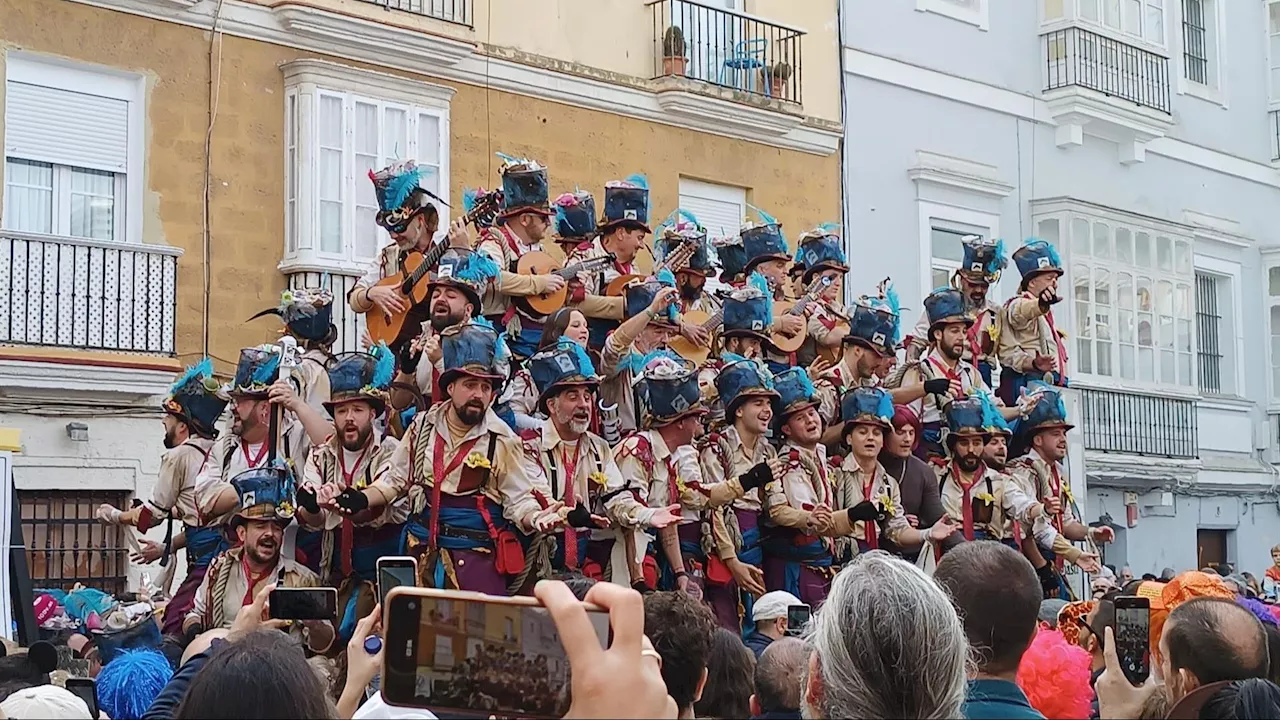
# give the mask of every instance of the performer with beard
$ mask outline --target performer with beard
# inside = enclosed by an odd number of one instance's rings
[[[539,428],[521,432],[525,454],[540,467],[550,482],[551,497],[570,509],[563,532],[557,531],[558,544],[551,566],[556,572],[577,571],[597,580],[608,580],[614,535],[609,525],[615,524],[625,531],[650,528],[663,528],[679,520],[679,504],[664,508],[648,508],[626,489],[626,482],[615,461],[613,451],[604,439],[589,430],[599,380],[582,344],[564,339],[532,356],[527,367],[537,390],[537,409],[549,419]]]
[[[806,340],[797,354],[796,366],[807,367],[819,356],[819,350],[838,351],[847,333],[846,329],[837,327],[844,312],[841,301],[843,280],[849,269],[838,225],[825,224],[800,235],[795,261],[801,272],[796,297],[803,296],[809,285],[819,278],[829,278],[831,282],[821,293],[819,302],[811,303],[805,311],[808,317]]]
[[[1029,387],[1030,394],[1038,399],[1026,419],[1018,423],[1016,437],[1021,444],[1029,448],[1027,454],[1011,462],[1009,470],[1024,491],[1046,505],[1050,522],[1061,538],[1077,542],[1090,538],[1096,545],[1114,541],[1114,531],[1108,526],[1090,528],[1077,519],[1074,501],[1069,484],[1062,476],[1060,466],[1067,454],[1067,433],[1073,426],[1067,420],[1066,408],[1059,391],[1038,382]],[[1055,542],[1053,549],[1046,549],[1033,538],[1024,538],[1023,549],[1037,569],[1047,596],[1070,600],[1070,593],[1060,576],[1064,561],[1078,564],[1084,553],[1078,548],[1065,542]],[[1037,556],[1048,562],[1041,567]],[[1095,562],[1093,566],[1096,572],[1096,555],[1091,557]]]
[[[836,501],[825,447],[821,443],[822,425],[815,388],[804,368],[793,368],[775,377],[775,388],[780,396],[778,425],[784,441],[778,455],[786,463],[783,472],[765,488],[767,517],[763,521],[764,580],[768,591],[785,590],[812,607],[818,607],[825,599],[835,574],[833,537],[836,533],[835,513]]]
[[[185,615],[192,605],[195,593],[215,555],[226,547],[220,526],[204,524],[196,505],[196,478],[213,444],[216,431],[215,425],[228,401],[219,396],[220,385],[213,376],[212,360],[205,358],[202,362],[187,370],[173,385],[163,404],[164,445],[167,449],[162,458],[158,477],[149,500],[127,511],[122,511],[108,504],[99,507],[95,516],[105,524],[134,526],[144,534],[160,519],[168,520],[164,546],[145,540],[144,562],[152,562],[162,556],[167,558],[173,550],[185,546],[188,573],[167,606],[162,630],[166,635],[180,636]],[[183,530],[175,539],[172,534],[172,522],[176,519],[183,523]]]
[[[973,235],[960,238],[963,254],[961,266],[952,276],[952,286],[964,296],[965,311],[974,321],[967,334],[963,359],[977,367],[987,388],[993,388],[996,323],[1000,308],[988,299],[989,288],[997,282],[1008,262],[1003,250],[1003,241]],[[907,338],[907,358],[909,362],[917,360],[926,352],[930,343],[930,321],[927,309],[921,316],[911,337]]]
[[[897,294],[886,284],[883,298],[864,296],[853,304],[850,331],[842,339],[842,355],[840,363],[821,372],[814,383],[819,403],[819,413],[826,424],[822,441],[830,449],[840,446],[845,436],[842,426],[841,400],[849,391],[877,381],[876,370],[885,366],[886,362],[895,355],[898,337],[899,319]]]
[[[517,431],[540,430],[545,423],[545,413],[538,408],[539,391],[533,375],[529,372],[529,364],[525,363],[515,373],[504,395],[508,400],[515,418]],[[564,307],[549,316],[539,348],[539,352],[555,348],[567,341],[575,343],[585,351],[589,337],[589,329],[587,317],[577,307]]]
[[[426,494],[424,505],[408,522],[401,552],[419,556],[419,579],[422,586],[479,591],[495,595],[506,595],[508,580],[523,573],[525,560],[517,532],[546,532],[561,524],[567,512],[560,503],[549,502],[550,488],[538,468],[527,461],[517,435],[491,409],[499,387],[508,374],[509,352],[490,323],[480,318],[448,329],[441,335],[442,369],[438,380],[444,397],[428,411],[417,415],[389,461],[379,469],[373,484],[364,489],[346,488],[325,506],[349,515],[382,508],[407,495],[415,485]]]
[[[385,411],[387,391],[396,361],[388,348],[380,343],[369,353],[345,353],[334,358],[328,371],[333,397],[326,405],[337,430],[327,441],[312,448],[297,495],[299,523],[308,530],[321,532],[318,571],[325,584],[339,589],[339,636],[343,642],[349,640],[357,621],[371,612],[376,600],[376,562],[379,557],[398,553],[402,525],[407,518],[411,503],[407,497],[375,511],[366,511],[347,516],[321,508],[349,487],[359,491],[371,485],[377,470],[389,461],[398,444],[393,438],[377,438],[372,423]]]
[[[1057,282],[1064,272],[1056,249],[1044,240],[1033,239],[1013,254],[1013,258],[1022,276],[1018,295],[1008,301],[1000,311],[997,327],[997,349],[1002,371],[998,396],[1008,405],[1013,405],[1031,381],[1067,388],[1067,353],[1063,335],[1056,324],[1052,309],[1062,298],[1057,295]]]
[[[678,208],[659,227],[655,243],[655,259],[660,265],[684,244],[693,244],[696,248],[686,263],[674,273],[680,296],[677,312],[682,314],[698,310],[712,317],[721,309],[719,298],[705,290],[707,276],[713,271],[714,267],[710,256],[706,230],[699,224],[694,214]],[[696,345],[710,348],[715,334],[714,328],[706,329],[698,325],[686,322],[682,319],[680,323],[680,334]]]
[[[286,588],[318,587],[318,577],[308,569],[281,554],[285,527],[291,522],[294,512],[293,482],[291,473],[280,468],[257,468],[240,473],[231,482],[238,496],[239,508],[230,524],[239,544],[215,558],[196,594],[194,605],[182,625],[187,642],[206,630],[231,627],[241,608],[250,604],[261,587],[273,583]],[[292,628],[312,652],[323,653],[332,645],[334,634],[332,623],[325,621],[304,621]]]
[[[765,277],[753,272],[746,286],[732,291],[723,298],[723,316],[721,334],[722,355],[709,358],[699,369],[698,382],[705,406],[708,410],[708,426],[713,429],[721,428],[727,421],[717,384],[717,378],[726,366],[726,357],[753,359],[763,359],[765,346],[768,342],[767,330],[772,324],[772,302]]]
[[[324,403],[328,402],[330,393],[326,368],[332,356],[330,350],[338,335],[337,328],[331,321],[333,295],[327,288],[284,290],[279,306],[261,311],[249,320],[269,315],[276,315],[285,322],[284,333],[295,337],[304,351],[293,375],[299,386],[299,393],[306,403],[317,412],[322,412]]]
[[[604,191],[604,208],[598,227],[599,235],[585,248],[580,245],[566,260],[568,265],[613,255],[615,260],[605,270],[580,275],[573,288],[572,299],[577,300],[590,296],[602,296],[610,283],[620,277],[636,273],[634,262],[640,249],[645,246],[645,237],[651,233],[648,223],[649,213],[649,190],[646,178],[642,175],[634,175],[624,180],[607,182]],[[619,327],[618,318],[592,317],[588,312],[590,329],[589,349],[602,353],[607,336]]]
[[[759,223],[749,222],[741,229],[741,238],[748,259],[743,272],[748,276],[757,271],[767,282],[771,302],[790,300],[788,293],[790,286],[788,271],[791,261],[790,252],[780,223],[762,210],[754,209],[760,219]],[[806,323],[805,317],[797,315],[780,315],[773,319],[768,330],[777,330],[788,335],[796,335],[803,331]],[[766,349],[765,360],[771,372],[780,372],[795,364],[795,358],[773,351],[769,345]]]
[[[602,352],[601,372],[602,376],[601,395],[603,401],[618,408],[620,430],[625,433],[636,430],[640,423],[633,387],[635,378],[640,372],[642,359],[649,353],[665,345],[679,328],[675,308],[676,292],[674,278],[670,272],[664,270],[655,278],[633,283],[626,288],[625,297],[627,320],[608,336]]]

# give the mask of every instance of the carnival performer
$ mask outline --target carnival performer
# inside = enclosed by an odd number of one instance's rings
[[[822,441],[830,449],[838,446],[843,440],[841,400],[850,390],[877,382],[877,372],[896,351],[899,328],[899,311],[897,294],[886,281],[882,297],[862,296],[852,306],[850,330],[842,339],[842,355],[838,365],[823,370],[813,383],[820,403],[819,412],[826,424]]]
[[[1014,405],[1030,381],[1042,381],[1046,384],[1067,387],[1067,353],[1064,337],[1057,325],[1051,308],[1063,299],[1057,295],[1057,281],[1064,273],[1059,256],[1054,246],[1044,240],[1032,239],[1012,255],[1022,277],[1018,295],[1008,301],[1000,311],[997,328],[997,353],[1002,369],[998,395],[1008,407]]]
[[[756,271],[767,280],[771,302],[779,302],[791,300],[788,292],[790,287],[787,273],[791,263],[791,256],[781,224],[773,217],[759,208],[752,208],[758,216],[759,222],[749,221],[742,227],[741,236],[747,259],[744,272],[747,277]],[[804,332],[807,319],[801,315],[779,314],[773,321],[770,331],[775,330],[789,336],[796,336]],[[765,360],[771,372],[780,372],[795,364],[795,357],[778,352],[770,346],[765,348]]]
[[[586,253],[590,251],[597,229],[596,211],[594,197],[591,193],[579,189],[572,193],[561,194],[551,203],[555,216],[554,224],[555,230],[554,240],[560,247],[565,257],[569,258],[576,252]]]
[[[810,286],[820,280],[818,301],[808,304],[806,340],[797,354],[797,366],[808,367],[820,356],[839,356],[843,338],[848,334],[848,323],[843,321],[846,313],[841,301],[844,277],[850,271],[838,225],[825,224],[801,234],[795,259],[799,272],[797,297],[802,297]]]
[[[676,293],[674,277],[669,271],[663,270],[655,277],[629,285],[625,291],[626,312],[628,319],[608,336],[602,351],[602,372],[601,396],[604,403],[617,408],[622,433],[634,431],[640,426],[641,421],[633,387],[642,367],[640,363],[647,354],[665,345],[674,334],[679,332],[679,322],[675,309]]]
[[[708,410],[708,426],[713,429],[720,428],[727,422],[716,381],[726,364],[726,357],[764,359],[764,348],[769,341],[767,333],[773,322],[772,313],[773,304],[765,277],[753,272],[745,286],[729,292],[723,299],[723,313],[720,341],[722,352],[719,356],[709,358],[698,371],[698,380],[705,406]]]
[[[1004,254],[1003,241],[974,235],[961,237],[962,255],[961,267],[952,275],[952,286],[964,296],[966,312],[975,321],[968,330],[963,359],[977,367],[987,388],[994,388],[993,379],[996,331],[1000,306],[992,302],[988,295],[990,287],[997,283],[1008,262]],[[915,361],[926,353],[929,343],[931,322],[927,310],[922,314],[907,345],[907,361]]]
[[[326,367],[332,356],[331,348],[338,335],[337,327],[332,323],[332,293],[323,287],[282,291],[279,306],[258,312],[251,320],[268,315],[275,315],[285,323],[284,333],[294,337],[303,351],[293,376],[298,382],[299,394],[307,404],[317,412],[323,412],[324,403],[328,402],[330,391]]]
[[[587,296],[605,296],[609,285],[620,278],[636,274],[635,261],[640,249],[646,247],[645,237],[652,232],[648,224],[650,211],[648,181],[643,175],[633,175],[624,180],[617,180],[606,183],[604,190],[604,208],[597,226],[598,235],[586,246],[580,245],[566,261],[568,265],[613,256],[612,262],[602,270],[581,274],[573,281],[570,294],[572,300],[585,300]],[[590,328],[589,348],[602,353],[606,337],[619,326],[620,318],[606,317],[607,313],[588,313]]]

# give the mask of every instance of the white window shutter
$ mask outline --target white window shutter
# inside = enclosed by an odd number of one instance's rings
[[[126,172],[128,155],[128,102],[121,100],[13,81],[6,83],[5,122],[5,152],[6,156],[57,164],[120,173]]]

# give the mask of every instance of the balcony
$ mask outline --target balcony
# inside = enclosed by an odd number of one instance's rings
[[[654,57],[653,78],[682,77],[741,92],[761,98],[797,105],[802,103],[802,31],[766,21],[742,13],[712,7],[688,0],[655,0],[647,4],[652,8]]]
[[[1081,393],[1085,450],[1133,455],[1153,458],[1194,459],[1199,458],[1197,403],[1192,400],[1118,391],[1084,388]]]
[[[1118,39],[1077,27],[1067,27],[1042,34],[1044,70],[1044,98],[1058,126],[1056,141],[1059,147],[1082,144],[1084,133],[1116,142],[1120,147],[1120,161],[1126,164],[1145,161],[1145,144],[1163,135],[1172,125],[1169,61],[1164,55]]]
[[[0,343],[174,356],[175,348],[176,274],[179,249],[161,246],[106,242],[0,230]]]
[[[358,1],[380,6],[387,10],[396,10],[432,18],[470,28],[473,27],[473,0],[360,0]]]

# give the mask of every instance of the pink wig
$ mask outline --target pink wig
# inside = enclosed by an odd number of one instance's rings
[[[922,428],[922,424],[920,418],[910,407],[903,405],[895,405],[893,417],[891,422],[892,426],[895,431],[901,430],[902,427],[909,425],[913,427],[915,431],[914,436],[915,440],[912,448],[913,452],[921,440]]]
[[[1089,717],[1094,694],[1091,685],[1091,657],[1084,649],[1068,643],[1059,631],[1040,629],[1022,659],[1017,676],[1017,683],[1023,690],[1032,706],[1050,720],[1061,720]]]

